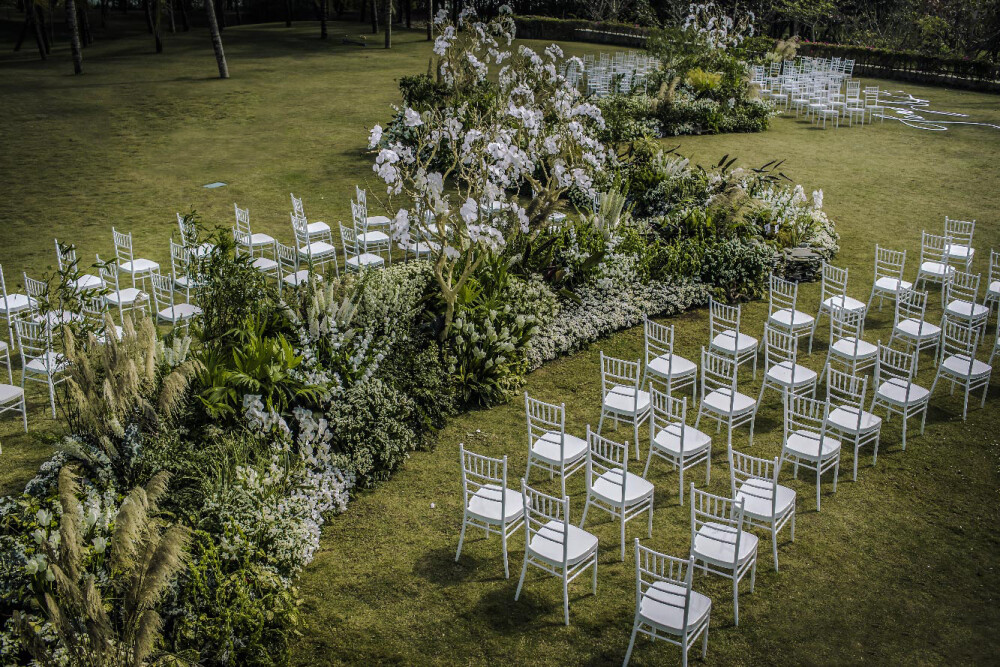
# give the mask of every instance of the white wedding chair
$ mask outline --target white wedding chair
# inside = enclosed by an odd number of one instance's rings
[[[652,538],[652,527],[654,500],[654,486],[644,478],[628,471],[628,443],[618,443],[592,432],[588,424],[587,433],[588,446],[586,464],[586,500],[579,527],[584,527],[589,507],[592,505],[607,512],[620,521],[621,547],[621,561],[625,559],[625,523],[648,512],[648,537]]]
[[[178,224],[181,245],[188,250],[193,257],[204,257],[212,253],[215,247],[212,243],[204,242],[200,242],[198,238],[198,231],[193,219],[182,215],[177,211],[176,216]]]
[[[707,653],[710,618],[712,603],[710,598],[693,590],[692,583],[694,564],[693,558],[683,559],[672,557],[642,546],[637,537],[635,541],[636,585],[636,606],[630,642],[623,664],[627,667],[639,632],[655,640],[659,639],[680,647],[682,654],[682,666],[687,667],[689,649],[701,638],[703,660]]]
[[[959,264],[965,272],[970,272],[975,250],[972,245],[976,221],[965,221],[952,219],[946,216],[944,226],[944,235],[948,241],[945,248],[947,261]]]
[[[951,381],[951,394],[957,385],[964,389],[963,412],[963,422],[967,419],[968,405],[971,392],[983,388],[981,408],[985,407],[992,369],[991,365],[975,359],[981,334],[978,329],[964,322],[951,320],[947,314],[942,323],[942,340],[939,364],[930,391],[932,396],[939,380]]]
[[[822,269],[821,299],[817,315],[814,319],[810,342],[814,336],[819,322],[825,314],[829,316],[838,311],[859,312],[863,318],[867,313],[867,304],[847,295],[848,269],[836,267],[824,261]]]
[[[684,471],[698,465],[705,464],[706,468],[705,484],[709,485],[711,470],[711,437],[686,423],[687,398],[675,398],[651,387],[650,447],[642,477],[647,477],[651,461],[654,455],[667,461],[679,470],[679,503],[684,505]]]
[[[853,443],[853,480],[857,481],[857,475],[860,447],[873,445],[873,467],[876,463],[882,422],[881,418],[864,410],[869,379],[827,367],[827,392],[826,396],[830,409],[827,421],[828,431],[839,437],[841,441]]]
[[[876,114],[880,117],[882,123],[884,123],[886,107],[879,102],[879,90],[878,86],[867,86],[864,88],[865,108],[868,114],[869,122],[873,122],[873,119]]]
[[[339,271],[336,248],[332,243],[321,240],[314,240],[308,230],[308,224],[305,218],[292,215],[291,221],[296,242],[296,246],[300,264],[312,267],[319,267],[332,262],[335,268],[335,272],[339,277]]]
[[[709,305],[710,309],[710,344],[709,349],[713,352],[733,358],[738,366],[749,361],[753,363],[753,377],[756,378],[757,366],[757,353],[758,339],[740,332],[741,309],[739,305],[731,306],[717,302],[714,298],[710,297]]]
[[[175,291],[183,291],[188,302],[192,300],[192,292],[197,290],[203,284],[196,278],[196,270],[192,268],[192,264],[199,261],[190,248],[182,244],[175,243],[171,237],[169,241],[171,260],[171,276]]]
[[[595,596],[597,589],[598,538],[570,523],[569,497],[558,498],[546,494],[529,487],[522,478],[521,484],[525,521],[526,543],[521,575],[514,599],[518,601],[529,564],[562,579],[564,618],[565,624],[569,626],[569,607],[568,584],[589,568],[593,568],[592,585]]]
[[[754,591],[759,539],[744,529],[745,520],[744,501],[715,495],[695,489],[693,482],[690,487],[691,501],[691,556],[696,567],[700,562],[703,570],[729,579],[733,581],[734,624],[738,626],[739,583],[749,572],[750,576],[750,593]]]
[[[926,321],[925,317],[927,301],[927,292],[919,292],[915,290],[907,290],[897,300],[892,333],[889,342],[890,347],[897,341],[901,342],[906,349],[914,351],[914,373],[918,370],[920,352],[932,348],[936,357],[939,349],[941,329],[939,326]]]
[[[642,385],[646,386],[647,379],[652,378],[660,381],[666,385],[666,393],[672,396],[674,391],[682,389],[690,385],[692,389],[692,402],[697,398],[697,365],[673,352],[675,332],[673,325],[664,325],[654,322],[644,315],[644,349],[645,363]]]
[[[565,487],[567,478],[575,472],[584,468],[586,464],[587,441],[565,431],[565,404],[550,404],[532,398],[525,392],[525,409],[528,432],[529,453],[525,481],[529,484],[531,468],[535,466],[548,471],[551,480],[556,473],[560,476],[562,496],[566,495]]]
[[[254,257],[254,251],[260,250],[263,255],[270,249],[272,260],[275,253],[274,248],[276,241],[272,236],[262,233],[254,233],[251,228],[249,212],[248,208],[242,209],[234,202],[235,217],[236,223],[234,229],[234,237],[236,231],[241,232],[241,238],[245,238],[245,243],[240,243],[244,248],[249,250],[249,256]]]
[[[756,406],[759,410],[765,390],[769,387],[776,389],[781,394],[788,392],[798,395],[806,395],[815,396],[817,380],[817,373],[811,369],[797,363],[797,338],[789,332],[775,328],[769,321],[764,328],[764,355],[766,372],[761,387]]]
[[[22,416],[24,432],[28,433],[27,415],[25,395],[24,389],[13,384],[12,377],[10,384],[0,384],[0,415],[9,412],[20,412]],[[10,365],[9,352],[7,362],[9,370]]]
[[[701,354],[701,398],[695,424],[697,430],[703,415],[717,422],[717,433],[724,422],[727,426],[727,444],[731,446],[733,429],[746,424],[750,424],[749,446],[753,444],[754,423],[757,405],[753,398],[737,391],[737,366],[734,360],[703,348]]]
[[[108,307],[118,308],[119,320],[124,325],[124,312],[129,311],[133,312],[137,311],[148,312],[149,296],[136,287],[120,288],[118,265],[113,261],[103,262],[98,254],[96,261],[99,268],[101,278],[108,291],[100,297]]]
[[[851,375],[855,375],[874,366],[878,351],[876,346],[863,339],[864,329],[864,313],[857,311],[839,310],[831,313],[830,326],[830,343],[827,356],[824,364],[824,372],[835,362],[843,364],[849,371]],[[820,382],[824,378],[821,373]]]
[[[385,267],[385,260],[381,256],[371,253],[365,252],[359,241],[354,228],[340,224],[340,232],[345,261],[346,270],[358,272],[370,268],[379,269]]]
[[[913,284],[903,279],[906,256],[906,251],[899,251],[883,248],[876,244],[875,251],[874,281],[871,293],[866,308],[870,309],[874,299],[877,295],[879,299],[879,310],[882,309],[884,299],[888,297],[895,301],[901,292],[912,288]]]
[[[25,290],[29,299],[30,311],[23,315],[36,322],[46,321],[52,329],[56,329],[63,324],[78,322],[83,319],[81,314],[70,309],[64,308],[62,303],[54,303],[48,283],[31,278],[24,271],[22,274]]]
[[[796,491],[778,484],[779,458],[765,459],[738,452],[729,447],[728,452],[731,496],[738,502],[743,502],[745,526],[766,528],[770,531],[775,570],[779,571],[778,565],[777,534],[790,522],[790,538],[794,542],[796,503]]]
[[[989,309],[990,314],[992,314],[993,305],[1000,302],[1000,252],[991,249],[990,257],[989,280],[984,299],[984,303]]]
[[[329,244],[333,245],[332,232],[330,225],[322,221],[317,221],[310,223],[306,223],[309,241],[324,241]],[[293,211],[291,217],[306,220],[302,199],[294,197],[294,194],[290,194]]]
[[[18,345],[20,352],[22,368],[21,389],[24,390],[26,382],[34,382],[47,385],[49,393],[51,409],[53,420],[56,416],[55,399],[55,387],[67,379],[65,372],[69,365],[64,356],[54,350],[52,342],[52,324],[48,321],[36,322],[17,317],[14,322]]]
[[[922,235],[920,263],[917,275],[914,281],[914,287],[919,288],[923,282],[925,286],[929,282],[941,284],[941,299],[944,304],[947,284],[951,281],[957,269],[948,263],[947,251],[948,239],[943,236],[930,234],[924,231]]]
[[[973,274],[962,271],[956,271],[950,281],[946,284],[944,304],[946,304],[943,317],[969,325],[984,333],[990,314],[990,308],[977,302],[981,277],[980,274]]]
[[[169,323],[172,327],[182,326],[186,329],[194,318],[201,315],[202,311],[200,307],[188,302],[176,304],[172,278],[164,276],[158,273],[151,273],[150,277],[157,321]]]
[[[295,248],[276,242],[276,254],[279,265],[279,293],[284,286],[295,288],[305,284],[312,278],[321,279],[321,275],[311,272],[308,268],[300,269],[299,255]]]
[[[836,492],[839,473],[839,466],[842,443],[828,432],[829,402],[802,396],[796,396],[786,393],[784,399],[784,412],[783,445],[778,469],[788,460],[793,464],[793,478],[797,478],[799,466],[816,472],[816,493],[817,511],[820,511],[822,475],[829,471],[833,470],[833,492]]]
[[[263,274],[274,278],[280,282],[280,267],[277,259],[276,244],[277,242],[273,240],[267,247],[271,249],[273,257],[269,257],[262,252],[260,256],[254,256],[255,245],[253,245],[252,236],[247,232],[237,228],[233,228],[234,241],[239,254],[251,258],[251,266]]]
[[[75,246],[61,246],[56,238],[55,245],[58,266],[60,274],[70,270],[73,265],[77,263],[77,255]],[[104,284],[99,276],[87,273],[79,273],[78,277],[68,281],[68,285],[76,291],[80,292],[104,288]],[[79,271],[78,265],[76,270]]]
[[[4,277],[2,264],[0,266],[0,296],[2,296],[2,300],[0,300],[0,313],[3,317],[7,326],[8,339],[6,345],[8,342],[11,349],[14,345],[13,319],[17,316],[30,313],[37,304],[33,304],[33,300],[27,294],[13,293],[8,293]]]
[[[144,282],[146,277],[159,272],[159,263],[145,258],[134,258],[132,233],[120,233],[112,226],[112,232],[119,272],[125,272],[131,276],[133,285],[135,287],[137,278]]]
[[[501,539],[505,578],[509,578],[508,551],[507,541],[524,523],[524,505],[521,494],[507,486],[507,457],[493,458],[467,451],[460,443],[460,461],[462,466],[463,512],[461,532],[455,559],[457,563],[460,557],[467,527],[481,528],[485,531],[487,539],[493,531],[500,535]]]
[[[639,426],[648,419],[650,408],[650,393],[641,389],[640,378],[640,361],[629,361],[605,356],[602,350],[600,354],[601,368],[602,398],[601,414],[597,434],[601,434],[604,421],[607,416],[614,420],[616,429],[619,422],[623,421],[632,424],[636,459],[640,459],[639,436]]]
[[[876,365],[875,376],[875,391],[869,411],[874,414],[876,406],[884,408],[888,417],[895,413],[902,416],[902,450],[905,451],[906,443],[907,423],[910,418],[918,415],[922,416],[920,433],[923,434],[929,405],[930,392],[925,388],[915,383],[916,354],[894,349],[879,342],[879,354]]]
[[[391,265],[391,241],[388,231],[388,225],[374,224],[368,216],[366,208],[360,204],[351,201],[353,227],[362,252],[383,256],[387,263]]]

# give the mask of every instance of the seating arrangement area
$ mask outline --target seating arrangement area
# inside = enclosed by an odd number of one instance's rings
[[[880,100],[880,90],[878,86],[866,86],[862,89],[860,80],[852,78],[855,63],[855,59],[798,57],[794,60],[771,63],[769,67],[758,65],[753,67],[751,76],[763,99],[771,100],[781,112],[794,113],[797,118],[801,116],[819,126],[839,128],[842,121],[851,127],[876,121],[884,123],[887,106]]]
[[[900,450],[904,453],[917,421],[922,435],[930,404],[940,396],[939,383],[963,392],[962,418],[966,420],[971,396],[984,408],[994,360],[1000,345],[1000,323],[983,346],[993,300],[979,298],[980,276],[968,273],[974,222],[966,223],[970,235],[959,237],[950,218],[942,235],[923,233],[925,251],[912,281],[906,281],[905,254],[875,246],[875,278],[868,304],[848,294],[848,270],[824,263],[820,303],[812,307],[797,300],[797,285],[772,276],[769,315],[759,339],[746,331],[740,306],[713,302],[699,360],[687,360],[674,353],[674,327],[646,319],[643,328],[644,359],[618,359],[600,353],[601,422],[574,435],[566,430],[566,406],[524,394],[528,439],[528,464],[519,485],[506,460],[470,452],[460,445],[465,509],[456,561],[460,559],[467,524],[501,535],[504,576],[509,578],[508,543],[518,532],[524,535],[524,555],[515,600],[532,584],[528,574],[538,568],[562,580],[563,622],[570,625],[570,583],[583,573],[591,574],[590,589],[598,595],[598,552],[612,548],[622,562],[631,553],[635,563],[636,608],[624,664],[636,653],[638,633],[679,645],[686,665],[689,649],[700,644],[703,657],[707,648],[713,600],[700,593],[694,574],[709,573],[732,580],[733,623],[739,626],[739,595],[755,590],[759,539],[769,538],[774,570],[779,571],[779,540],[795,540],[796,514],[804,509],[788,481],[807,470],[815,480],[815,511],[836,512],[835,500],[842,462],[852,466],[852,481],[859,482],[859,460],[871,456],[871,467],[877,464],[883,423],[898,417],[902,424]],[[690,544],[666,554],[640,543],[653,536],[654,499],[659,489],[690,508]],[[782,405],[781,454],[771,459],[754,455],[753,434],[759,406],[772,401]],[[895,302],[891,340],[865,340],[865,322],[874,297]],[[729,495],[716,495],[699,487],[711,480],[713,446],[726,452]],[[933,272],[939,277],[942,319],[934,324],[926,320],[928,293],[917,288]],[[609,514],[618,534],[615,544],[605,545],[589,530],[596,508]],[[829,347],[825,357],[813,357],[802,339],[822,338],[825,329]],[[583,495],[570,498],[565,480],[579,470],[585,478]],[[936,368],[932,385],[923,387],[916,378],[920,359]],[[764,373],[758,392],[749,388],[760,356]],[[733,444],[734,430],[746,427],[748,440]],[[534,468],[560,478],[555,490]],[[640,528],[628,528],[632,519],[639,519]],[[964,250],[937,252],[960,245]]]

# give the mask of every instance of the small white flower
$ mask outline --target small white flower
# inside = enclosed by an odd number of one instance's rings
[[[378,146],[382,138],[383,130],[380,125],[376,124],[372,129],[369,136],[369,149],[373,149]]]
[[[414,110],[410,108],[407,108],[404,113],[404,125],[407,127],[416,127],[422,125],[423,121],[418,113]]]

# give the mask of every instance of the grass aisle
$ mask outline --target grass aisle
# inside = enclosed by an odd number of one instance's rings
[[[396,77],[425,70],[430,49],[420,33],[396,33],[393,51],[340,45],[341,35],[365,32],[353,24],[331,24],[329,43],[319,42],[316,24],[227,27],[224,36],[233,80],[217,82],[207,33],[166,35],[166,53],[156,56],[146,35],[96,43],[85,51],[87,75],[72,78],[66,52],[42,64],[26,53],[0,55],[0,190],[0,261],[12,289],[26,267],[33,276],[54,270],[53,236],[78,245],[82,258],[111,255],[110,225],[134,231],[137,253],[165,263],[175,212],[197,208],[209,222],[230,225],[234,200],[250,207],[254,229],[289,241],[288,192],[303,196],[310,219],[343,220],[354,185],[370,176],[370,159],[361,153],[368,125],[385,121],[398,97]],[[695,587],[715,600],[708,661],[713,664],[806,663],[990,662],[997,654],[998,539],[998,399],[995,388],[985,411],[972,410],[967,425],[958,419],[961,403],[940,390],[933,401],[927,432],[899,451],[898,418],[885,427],[878,468],[865,455],[856,484],[843,474],[835,496],[825,482],[822,514],[814,512],[812,476],[800,477],[797,542],[780,544],[781,575],[773,573],[768,540],[762,540],[756,593],[741,593],[741,627],[732,628],[731,590],[721,578],[697,577]],[[517,580],[503,581],[498,540],[471,535],[459,564],[453,562],[460,520],[458,446],[509,457],[513,486],[527,462],[523,406],[513,404],[463,415],[441,433],[435,451],[416,453],[392,480],[353,501],[347,514],[325,526],[322,549],[301,580],[306,626],[293,658],[301,666],[355,662],[597,664],[621,662],[634,610],[634,564],[617,561],[617,530],[597,511],[586,525],[602,539],[599,592],[595,599],[581,581],[571,587],[571,627],[562,627],[557,580],[530,573],[521,602],[512,602]],[[825,204],[843,236],[838,264],[851,267],[850,293],[868,296],[874,242],[909,251],[907,277],[915,274],[921,228],[940,229],[944,215],[978,219],[976,271],[987,271],[990,246],[1000,248],[1000,132],[962,127],[938,134],[890,123],[872,128],[821,132],[792,119],[779,119],[767,134],[680,138],[681,151],[706,165],[728,152],[749,167],[782,158],[790,178],[826,192]],[[530,375],[527,389],[540,399],[565,402],[573,433],[599,420],[598,350],[634,359],[641,353],[641,332],[632,329]],[[49,454],[61,427],[43,412],[46,397],[31,391],[31,434],[23,436],[11,419],[0,421],[0,490],[17,493]],[[650,469],[657,496],[652,547],[679,556],[689,549],[689,511],[677,505],[677,477],[661,462]],[[998,97],[889,83],[978,120],[1000,122]],[[759,418],[753,454],[776,457],[780,446],[779,396],[769,392]],[[680,352],[692,359],[708,336],[704,311],[677,317]],[[638,641],[633,664],[675,663],[676,648]],[[711,491],[729,493],[723,438],[716,438]],[[867,337],[888,339],[891,311],[871,317]],[[767,304],[756,303],[744,310],[752,334],[759,335]],[[571,481],[572,517],[582,512],[582,476]],[[816,308],[818,285],[802,288],[802,310]],[[523,537],[511,539],[511,572],[519,571]],[[825,356],[825,331],[807,363],[817,369]],[[217,191],[199,187],[217,179],[231,184]],[[929,387],[931,365],[925,356],[921,381]],[[645,534],[638,522],[629,525],[628,539]],[[746,430],[733,438],[737,448],[746,450]],[[573,46],[572,52],[599,52],[598,46]]]

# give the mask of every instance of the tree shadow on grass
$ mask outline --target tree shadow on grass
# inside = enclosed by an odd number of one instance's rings
[[[437,548],[426,552],[416,560],[413,569],[413,574],[430,583],[441,586],[451,586],[469,582],[503,578],[503,566],[499,543],[495,535],[490,541],[496,548],[495,558],[476,553],[482,550],[479,545],[486,541],[484,537],[470,538],[468,529],[461,556],[456,563],[455,558],[457,545]]]

